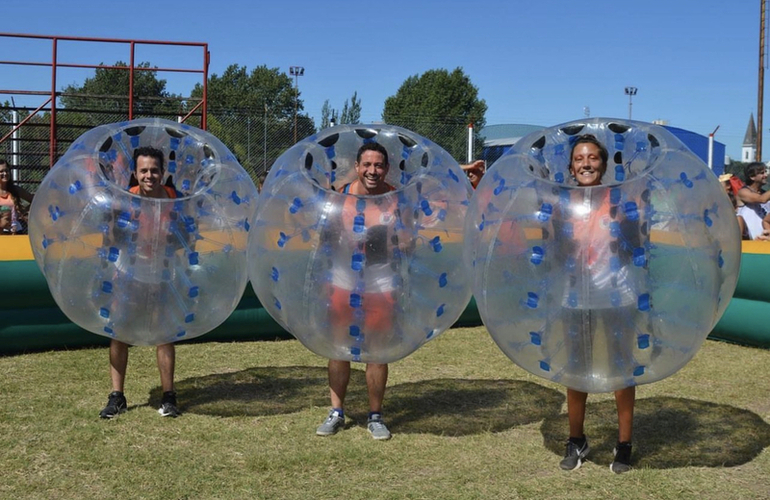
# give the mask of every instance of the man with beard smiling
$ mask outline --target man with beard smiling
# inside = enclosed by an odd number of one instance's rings
[[[382,145],[375,143],[365,143],[358,151],[355,164],[357,179],[342,188],[341,193],[353,195],[346,199],[342,209],[340,238],[343,245],[356,245],[365,256],[365,262],[359,278],[360,283],[352,283],[348,271],[335,273],[332,279],[330,305],[330,320],[336,329],[344,329],[356,314],[363,313],[363,331],[369,340],[392,329],[392,316],[396,292],[388,259],[388,246],[398,239],[393,228],[398,217],[395,200],[390,197],[377,198],[396,189],[385,181],[389,170],[388,153]],[[327,418],[317,429],[316,434],[320,436],[334,435],[345,426],[344,403],[351,372],[350,361],[329,359],[328,372],[332,408]],[[381,363],[367,363],[366,372],[369,406],[367,428],[375,440],[387,440],[392,436],[382,419],[382,407],[388,374],[388,365]],[[355,233],[365,235],[365,240],[357,241]],[[357,196],[375,196],[373,200],[366,200]],[[354,305],[359,298],[361,303]]]

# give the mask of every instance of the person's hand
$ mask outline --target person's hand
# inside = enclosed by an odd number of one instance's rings
[[[482,174],[486,171],[485,160],[477,160],[469,164],[464,164],[459,166],[465,171],[476,170],[480,170]]]

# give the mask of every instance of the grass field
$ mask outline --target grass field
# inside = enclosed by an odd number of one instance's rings
[[[503,355],[482,328],[450,330],[404,360],[392,365],[384,416],[395,437],[387,442],[374,442],[365,430],[366,406],[362,366],[355,365],[347,405],[349,426],[335,437],[319,438],[313,432],[329,411],[325,362],[294,341],[190,344],[177,347],[177,388],[183,417],[166,420],[155,413],[160,394],[153,348],[132,348],[126,391],[130,411],[109,422],[96,417],[110,391],[106,348],[38,353],[0,358],[0,499],[53,498],[274,499],[511,499],[520,498],[725,499],[770,498],[770,414],[769,351],[709,341],[684,369],[666,380],[639,388],[635,420],[634,471],[616,476],[608,470],[616,434],[614,403],[610,394],[589,397],[587,431],[593,451],[588,462],[578,471],[564,472],[558,467],[567,433],[564,389],[521,371]]]

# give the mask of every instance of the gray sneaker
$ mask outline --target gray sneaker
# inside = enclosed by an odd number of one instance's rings
[[[368,430],[372,436],[376,440],[387,440],[393,437],[383,421],[381,415],[374,415],[367,421],[367,426]]]
[[[325,421],[317,428],[316,433],[319,436],[328,436],[336,434],[339,430],[344,428],[345,422],[343,416],[340,416],[339,412],[335,410],[331,410]]]
[[[565,454],[560,463],[560,468],[564,470],[574,470],[579,468],[590,451],[587,439],[584,439],[582,446],[570,439],[567,442]]]

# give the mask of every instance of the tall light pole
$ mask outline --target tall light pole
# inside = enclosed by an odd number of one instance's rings
[[[638,88],[631,86],[627,86],[629,87],[625,87],[625,94],[629,96],[629,120],[633,119],[632,118],[632,97],[637,94]]]
[[[264,102],[264,108],[263,131],[263,173],[267,173],[267,167],[266,163],[267,159],[267,120],[268,106],[266,102]]]
[[[763,120],[763,99],[764,77],[765,55],[765,30],[766,0],[761,0],[760,19],[759,46],[759,61],[758,84],[757,126],[756,151],[756,161],[762,161],[762,154]]]
[[[298,139],[297,121],[298,111],[298,98],[299,94],[298,85],[298,77],[304,75],[304,67],[298,66],[290,66],[290,75],[294,76],[295,80],[295,102],[294,125],[294,142],[296,143]]]

